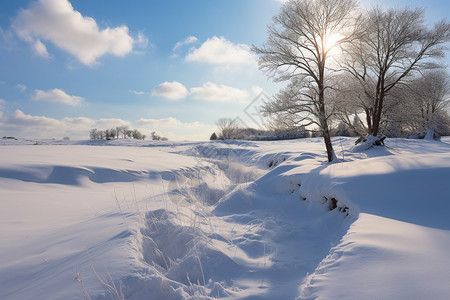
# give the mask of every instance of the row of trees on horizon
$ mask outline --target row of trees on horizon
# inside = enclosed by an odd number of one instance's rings
[[[103,130],[93,129],[90,130],[90,139],[97,140],[101,140],[106,139],[104,140],[120,139],[118,138],[128,139],[145,140],[147,136],[143,134],[138,130],[134,129],[134,131],[127,126],[118,126],[110,129]],[[169,140],[165,137],[162,137],[155,132],[151,132],[151,140],[165,141]]]

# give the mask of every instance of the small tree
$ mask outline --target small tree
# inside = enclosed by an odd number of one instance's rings
[[[214,131],[210,137],[210,140],[217,140],[218,139],[216,134]]]
[[[133,134],[132,134],[134,139],[142,139],[142,135],[140,131],[139,133],[139,131],[135,129],[134,131],[133,129]]]
[[[90,139],[98,139],[98,130],[96,129],[91,129],[90,132]]]

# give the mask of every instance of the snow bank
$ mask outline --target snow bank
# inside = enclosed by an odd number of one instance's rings
[[[447,214],[450,208],[448,179],[450,175],[450,139],[444,137],[441,141],[387,139],[385,147],[373,147],[363,152],[353,152],[355,138],[334,138],[333,143],[340,163],[328,164],[322,139],[267,142],[159,142],[119,140],[109,141],[66,141],[44,140],[34,141],[16,140],[0,141],[0,299],[84,299],[111,299],[114,293],[127,299],[240,299],[245,298],[276,299],[370,299],[374,298],[415,299],[445,299],[448,295],[450,230]]]
[[[399,221],[370,214],[362,213],[357,221],[353,224],[338,246],[334,247],[311,276],[309,276],[301,286],[301,296],[297,299],[447,299],[450,292],[448,282],[450,275],[448,252],[450,245],[450,234],[448,230],[441,230]]]

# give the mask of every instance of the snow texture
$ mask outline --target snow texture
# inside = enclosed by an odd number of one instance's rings
[[[450,139],[445,137],[441,141],[425,140],[386,139],[386,145],[354,150],[355,138],[333,138],[338,163],[326,163],[325,148],[320,138],[269,142],[257,141],[174,142],[119,140],[110,141],[0,140],[0,299],[332,299],[447,299],[450,294],[450,259],[448,253],[450,246]]]

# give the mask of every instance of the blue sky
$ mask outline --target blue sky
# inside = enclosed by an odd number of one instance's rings
[[[260,45],[266,40],[266,27],[282,5],[282,0],[186,0],[156,1],[134,0],[130,1],[90,0],[16,0],[0,2],[0,135],[34,138],[58,138],[68,136],[74,139],[87,138],[90,128],[106,129],[118,125],[127,125],[147,133],[155,131],[172,140],[207,140],[215,128],[215,122],[222,117],[239,117],[251,125],[244,112],[245,108],[262,90],[271,96],[282,86],[269,81],[258,69],[254,57],[248,49],[252,44]],[[363,0],[362,5],[426,6],[427,23],[450,16],[450,4],[446,1]]]

